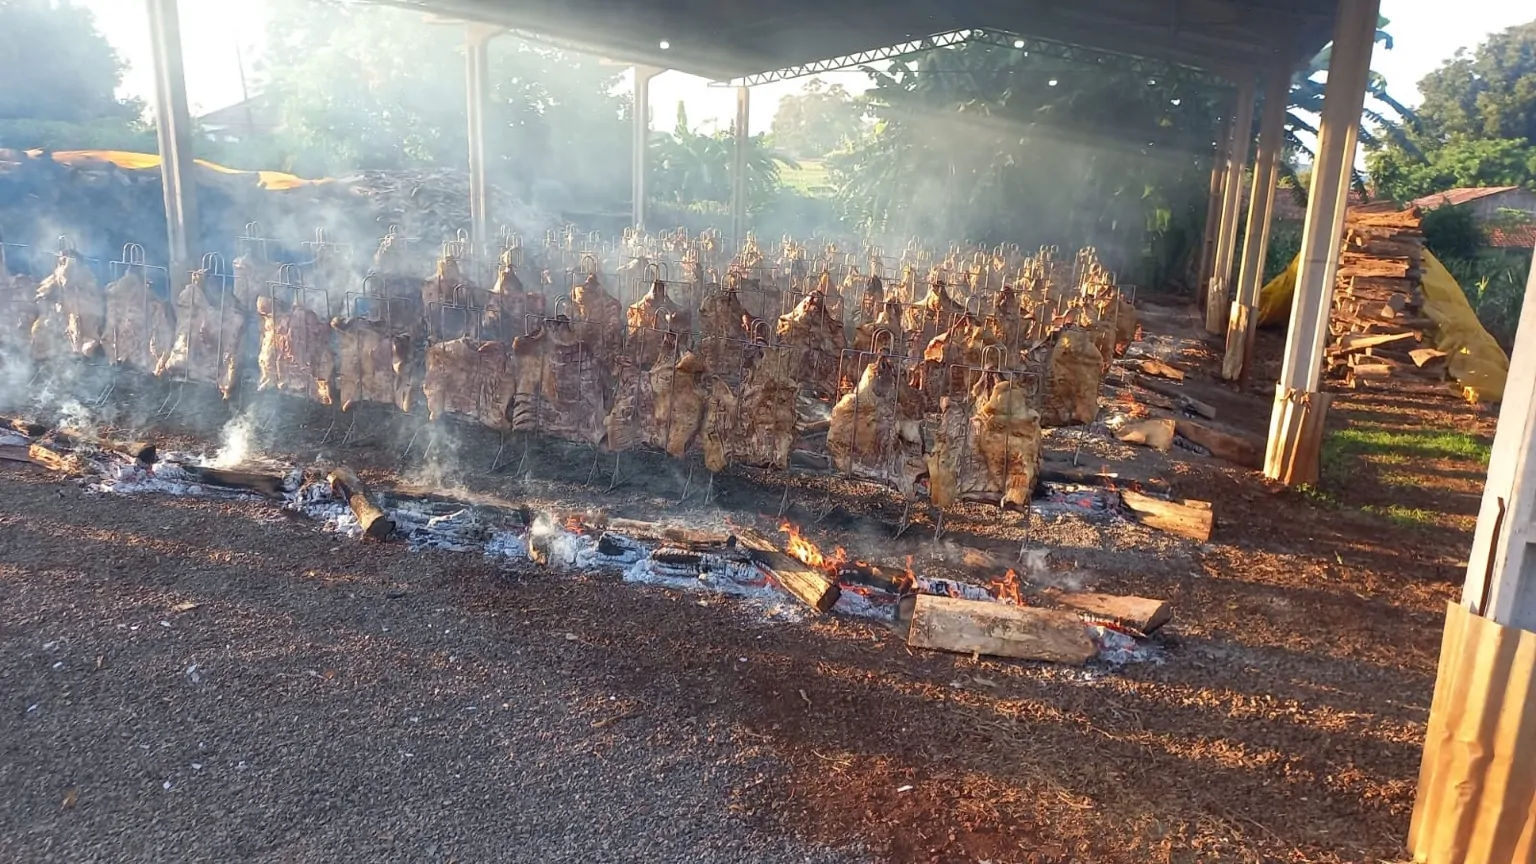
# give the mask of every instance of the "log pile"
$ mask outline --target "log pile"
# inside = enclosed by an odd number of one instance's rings
[[[1423,302],[1420,286],[1424,241],[1418,208],[1399,210],[1391,203],[1360,205],[1348,208],[1331,313],[1329,340],[1326,351],[1326,374],[1353,388],[1366,379],[1391,377],[1396,371],[1415,363],[1414,351],[1423,348],[1424,331],[1430,322],[1420,314]]]

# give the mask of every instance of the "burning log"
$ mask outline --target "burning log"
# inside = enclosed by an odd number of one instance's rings
[[[943,650],[959,653],[1081,664],[1096,656],[1097,649],[1083,621],[1071,612],[919,594],[913,604],[908,643],[911,647]]]
[[[1209,451],[1213,456],[1250,469],[1261,469],[1264,442],[1254,437],[1222,431],[1202,423],[1180,419],[1176,423],[1176,430],[1179,435]]]
[[[695,529],[682,526],[620,518],[598,519],[597,524],[605,528],[631,537],[660,540],[694,549],[708,550],[733,546],[733,535],[726,532]]]
[[[266,474],[248,471],[203,467],[183,464],[178,466],[194,481],[208,485],[253,492],[270,498],[282,499],[284,490],[284,477],[280,475]]]
[[[836,604],[842,593],[834,577],[824,570],[783,551],[764,535],[751,528],[741,527],[736,530],[736,535],[742,546],[754,553],[753,557],[770,569],[780,585],[807,605],[820,612],[827,612]]]
[[[77,454],[68,450],[58,449],[53,445],[43,442],[32,442],[27,449],[28,460],[32,463],[60,473],[69,474],[84,474],[86,469],[84,460]]]
[[[1095,593],[1060,594],[1054,598],[1058,604],[1145,634],[1155,631],[1171,619],[1172,609],[1168,601],[1132,596],[1120,596]]]
[[[1182,382],[1185,376],[1183,371],[1164,362],[1153,358],[1140,360],[1135,368],[1147,375],[1168,379],[1177,382]]]
[[[1215,519],[1209,502],[1165,500],[1126,490],[1121,492],[1122,500],[1127,509],[1136,514],[1137,522],[1203,543],[1209,541]]]
[[[343,466],[331,471],[327,478],[334,493],[346,501],[361,525],[365,537],[375,540],[383,540],[392,535],[396,527],[394,522],[374,503],[361,479],[350,469]]]
[[[1176,400],[1180,407],[1186,409],[1207,419],[1216,419],[1216,408],[1183,393],[1178,387],[1140,375],[1132,375],[1131,383],[1144,389]]]
[[[862,561],[850,561],[838,568],[837,577],[839,581],[862,585],[892,594],[900,595],[910,591],[913,583],[913,577],[910,569],[898,573],[890,568],[884,568]]]

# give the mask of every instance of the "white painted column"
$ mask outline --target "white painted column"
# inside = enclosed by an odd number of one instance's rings
[[[1233,134],[1226,155],[1223,204],[1218,237],[1206,302],[1206,325],[1208,332],[1219,333],[1225,330],[1234,260],[1236,256],[1238,229],[1241,219],[1241,194],[1243,176],[1250,150],[1255,92],[1255,80],[1251,70],[1238,73],[1237,93],[1232,126]]]
[[[1248,371],[1252,348],[1252,338],[1257,328],[1257,307],[1272,224],[1273,201],[1275,197],[1292,72],[1284,65],[1269,70],[1266,80],[1264,103],[1239,274],[1228,323],[1226,349],[1221,376],[1227,380],[1237,380]]]
[[[1469,610],[1508,627],[1536,632],[1536,254],[1531,268],[1505,388],[1461,603]]]
[[[737,88],[737,109],[734,129],[731,208],[732,216],[732,236],[737,249],[745,239],[747,185],[746,181],[748,145],[750,140],[749,129],[750,107],[750,88],[743,86]]]
[[[1380,0],[1339,0],[1339,9],[1310,188],[1286,350],[1272,414],[1265,463],[1265,476],[1292,485],[1317,481],[1324,419],[1332,396],[1318,390],[1341,239],[1344,210],[1372,52]]]
[[[488,42],[502,31],[486,25],[470,24],[466,34],[466,61],[467,107],[470,182],[469,187],[472,239],[474,250],[486,249],[490,239],[490,222],[485,144],[485,114],[488,106],[490,85],[489,76]]]
[[[174,285],[182,272],[192,268],[199,242],[192,137],[192,123],[187,100],[177,0],[147,0],[155,77],[154,107],[168,237],[168,262]]]
[[[650,117],[649,94],[650,81],[665,70],[655,67],[636,65],[633,69],[633,118],[632,171],[632,220],[635,228],[644,231],[646,199],[646,176],[648,165],[648,152]]]

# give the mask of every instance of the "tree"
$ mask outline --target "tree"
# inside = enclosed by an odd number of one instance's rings
[[[865,68],[875,85],[865,96],[875,123],[870,133],[830,160],[844,221],[896,247],[912,236],[993,243],[1059,244],[1063,249],[1094,245],[1120,265],[1153,262],[1151,278],[1164,279],[1195,243],[1209,177],[1212,140],[1216,138],[1219,91],[1206,83],[1172,73],[1149,79],[1143,72],[1084,63],[1072,70],[1058,61],[1003,47],[970,44],[930,52],[894,64],[888,72]]]
[[[1425,138],[1445,142],[1454,139],[1507,139],[1536,143],[1536,20],[1495,34],[1469,55],[1462,49],[1439,69],[1426,76],[1418,85],[1424,98],[1418,112]]]
[[[466,94],[462,27],[427,25],[418,13],[366,4],[308,0],[275,0],[263,69],[266,94],[283,107],[283,134],[292,171],[313,176],[359,169],[389,169],[433,165],[463,167],[467,161]],[[504,35],[490,42],[491,104],[487,113],[486,140],[491,180],[522,196],[556,198],[561,203],[610,207],[627,197],[629,177],[628,99],[613,95],[617,73],[593,60]]]
[[[1415,158],[1399,148],[1386,148],[1371,154],[1367,161],[1372,178],[1380,192],[1393,200],[1408,201],[1440,191],[1461,187],[1523,185],[1536,185],[1536,145],[1509,139],[1467,139],[1458,137],[1440,146],[1427,149],[1422,157]]]
[[[734,160],[734,130],[708,135],[692,129],[689,124],[685,106],[679,101],[673,132],[652,137],[649,183],[660,199],[686,205],[701,202],[730,203],[732,185],[730,173]],[[765,205],[779,185],[779,165],[795,166],[793,160],[769,148],[765,135],[749,136],[746,164],[746,192],[749,210]]]
[[[1526,185],[1536,189],[1536,21],[1495,34],[1470,56],[1463,50],[1418,83],[1423,99],[1406,142],[1394,142],[1377,148],[1367,159],[1372,178],[1381,191],[1396,200],[1407,200],[1458,186]]]
[[[1367,83],[1367,99],[1363,106],[1358,141],[1368,152],[1393,145],[1407,154],[1418,155],[1418,149],[1409,132],[1418,122],[1416,113],[1389,94],[1385,77],[1371,70]],[[1307,138],[1315,140],[1318,130],[1309,118],[1320,115],[1323,108],[1326,84],[1317,77],[1327,72],[1333,44],[1329,43],[1309,62],[1308,67],[1294,75],[1287,114],[1285,137],[1288,154],[1314,156]],[[1374,43],[1386,50],[1392,50],[1393,40],[1385,28],[1390,24],[1389,19],[1379,15]],[[1365,191],[1365,177],[1355,170],[1351,179],[1357,189]],[[1308,186],[1289,176],[1302,198]],[[1289,175],[1292,169],[1290,159],[1281,162],[1283,175]]]
[[[55,3],[48,0],[0,0],[0,103],[0,147],[66,149],[134,147],[151,140],[140,121],[144,106],[136,100],[120,100],[114,95],[126,67],[97,27],[92,13],[69,2]]]
[[[863,106],[840,84],[827,85],[818,78],[811,78],[800,93],[782,97],[770,128],[774,147],[801,158],[819,158],[839,148],[844,142],[858,138],[864,131]]]

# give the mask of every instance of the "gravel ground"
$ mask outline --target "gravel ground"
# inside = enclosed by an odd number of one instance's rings
[[[733,803],[741,790],[776,781],[779,766],[716,721],[668,714],[611,689],[604,680],[603,651],[554,615],[531,626],[517,617],[522,606],[564,604],[614,592],[634,593],[634,602],[677,604],[600,581],[520,582],[463,557],[411,555],[389,547],[364,550],[273,514],[264,504],[91,497],[33,469],[0,468],[0,772],[8,803],[0,811],[0,846],[13,861],[241,860],[842,862],[864,860],[858,854],[830,852],[748,825]],[[467,613],[460,595],[468,583],[498,584],[505,606]],[[696,610],[724,627],[743,627],[730,606]]]

